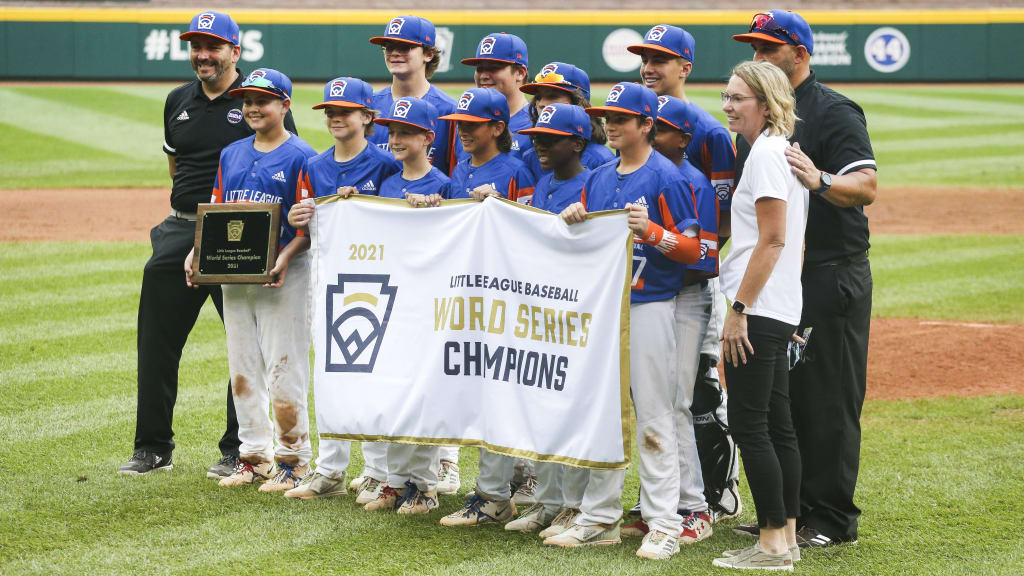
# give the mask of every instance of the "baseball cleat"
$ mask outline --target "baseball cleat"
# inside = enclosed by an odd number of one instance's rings
[[[460,476],[460,470],[458,464],[447,460],[441,460],[441,464],[437,486],[437,493],[444,495],[452,495],[457,494],[461,487]]]
[[[749,570],[788,571],[793,571],[793,557],[789,550],[779,554],[771,554],[761,548],[760,543],[756,543],[752,546],[742,550],[734,556],[718,558],[713,561],[713,565],[718,567]]]
[[[407,481],[405,490],[401,499],[396,503],[397,507],[397,514],[410,515],[426,514],[438,507],[438,499],[436,491],[421,491],[412,481]]]
[[[528,476],[516,489],[512,497],[512,502],[518,506],[527,507],[536,504],[536,488],[538,482],[536,476]]]
[[[393,510],[397,508],[405,490],[405,489],[396,490],[384,482],[375,499],[365,504],[364,509],[368,511],[384,511]]]
[[[658,530],[651,530],[645,536],[636,554],[639,557],[650,559],[659,560],[669,559],[679,551],[679,539],[671,534]]]
[[[584,526],[575,524],[567,530],[557,535],[547,538],[543,541],[543,545],[570,548],[589,546],[600,546],[615,545],[621,542],[618,523],[610,525],[604,525]]]
[[[516,505],[510,501],[491,501],[483,498],[475,492],[466,500],[463,508],[442,518],[440,523],[445,526],[471,526],[495,523],[505,523],[513,519],[516,513]]]
[[[164,455],[160,455],[145,449],[136,449],[129,460],[123,464],[118,468],[117,473],[121,475],[142,475],[154,471],[168,471],[173,469],[172,458],[170,454]]]
[[[357,488],[357,497],[355,501],[357,504],[364,505],[375,500],[386,483],[380,481],[369,477],[364,477],[364,481]]]
[[[649,526],[640,518],[638,518],[630,524],[623,525],[621,528],[621,533],[622,537],[644,537],[649,531]]]
[[[690,512],[683,516],[682,528],[680,536],[681,542],[685,544],[696,543],[711,536],[713,532],[712,520],[708,511],[703,511],[699,512]]]
[[[229,477],[219,480],[219,486],[226,487],[235,487],[255,483],[262,483],[269,480],[274,469],[273,463],[269,462],[262,462],[254,464],[243,460],[240,460],[233,473]]]
[[[505,530],[526,533],[532,533],[546,528],[559,514],[550,512],[541,504],[535,504],[524,512],[519,518],[504,525]]]
[[[279,462],[274,477],[259,487],[259,492],[285,492],[293,489],[299,486],[305,477],[310,471],[308,465],[298,466],[294,466]]]
[[[317,472],[306,475],[302,482],[296,487],[285,492],[284,497],[290,499],[311,500],[316,499],[333,497],[347,494],[344,476],[337,479],[330,478]]]
[[[539,533],[540,538],[548,538],[560,534],[570,529],[575,523],[576,518],[580,515],[580,510],[572,508],[563,507],[555,518],[551,521],[550,525]]]

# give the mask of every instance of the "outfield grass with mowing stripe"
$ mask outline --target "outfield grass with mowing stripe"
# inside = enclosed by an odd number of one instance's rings
[[[164,98],[174,84],[129,84],[56,86],[9,85],[0,87],[0,152],[0,188],[71,187],[169,187],[162,145],[162,113]],[[1024,180],[1024,92],[1015,86],[898,85],[886,86],[844,86],[842,91],[864,107],[879,167],[880,186],[924,185],[1021,187]],[[317,150],[324,150],[333,143],[322,122],[322,113],[309,108],[323,98],[320,86],[305,84],[294,88],[293,109],[300,135]],[[687,91],[691,99],[723,121],[717,89],[704,86]],[[595,88],[593,102],[602,101],[607,90]],[[445,90],[456,97],[462,91],[455,86]]]
[[[565,551],[543,548],[536,536],[509,534],[494,526],[459,530],[440,527],[439,517],[457,509],[476,476],[476,450],[462,450],[463,492],[459,497],[441,497],[441,509],[425,518],[363,512],[349,497],[327,502],[298,503],[256,493],[255,489],[228,490],[205,478],[205,470],[217,457],[227,373],[223,329],[211,305],[205,308],[185,350],[175,421],[175,471],[138,478],[119,478],[114,470],[130,454],[135,418],[135,320],[142,269],[150,250],[145,244],[5,244],[0,245],[0,314],[0,466],[5,480],[0,500],[0,572],[54,574],[188,573],[489,574],[722,574],[709,564],[719,551],[748,543],[720,522],[712,539],[685,548],[671,562],[644,562],[634,556],[637,540],[608,548]],[[808,575],[1015,574],[1024,558],[1024,468],[1024,396],[867,402],[863,418],[864,442],[858,500],[864,511],[859,546],[807,553],[797,570]],[[1018,279],[1024,242],[1009,236],[988,247],[980,237],[875,237],[876,316],[920,308],[930,318],[941,308],[950,319],[989,320],[994,312],[977,304],[991,294],[968,263],[985,256],[1015,263]],[[623,506],[632,506],[639,485],[634,466],[628,475]],[[1020,312],[1022,293],[1001,293],[1003,307]],[[744,486],[745,522],[753,519],[751,500]],[[359,451],[354,450],[350,475],[362,469]],[[56,258],[68,263],[48,274],[46,263]]]

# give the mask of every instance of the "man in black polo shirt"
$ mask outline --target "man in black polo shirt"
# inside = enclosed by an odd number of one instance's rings
[[[153,254],[145,266],[138,314],[138,403],[134,454],[118,469],[119,474],[134,475],[172,468],[173,433],[172,420],[178,385],[178,368],[185,342],[207,298],[211,298],[223,319],[221,289],[215,284],[194,289],[186,287],[183,263],[194,242],[197,205],[210,201],[222,148],[253,133],[243,119],[240,102],[226,93],[241,84],[243,76],[236,67],[240,54],[238,25],[226,14],[210,11],[197,14],[180,38],[190,42],[190,60],[197,79],[171,90],[166,100],[164,110],[164,150],[168,156],[169,171],[173,181],[171,196],[171,215],[150,232]],[[210,477],[229,476],[238,458],[238,427],[229,383],[227,394],[227,427],[218,445],[223,457],[207,472]],[[285,124],[288,130],[297,132],[289,111]]]
[[[814,42],[809,24],[797,14],[779,9],[755,15],[749,33],[736,35],[734,39],[752,44],[755,60],[772,62],[787,74],[795,91],[798,122],[787,157],[795,175],[811,193],[805,240],[806,250],[802,279],[804,308],[798,334],[813,328],[803,361],[790,374],[790,391],[793,420],[799,442],[803,468],[798,538],[801,547],[814,547],[856,541],[859,510],[853,501],[859,464],[861,410],[865,396],[867,356],[871,306],[872,278],[868,259],[869,237],[868,223],[862,207],[873,202],[876,194],[876,166],[862,109],[852,101],[816,81],[809,65]],[[736,138],[738,179],[750,147],[743,138]],[[757,525],[736,529],[756,534]]]

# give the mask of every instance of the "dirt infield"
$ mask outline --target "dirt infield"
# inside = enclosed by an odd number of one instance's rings
[[[1001,325],[926,321],[914,319],[873,319],[868,370],[868,398],[887,399],[1010,393],[1024,394],[1024,381],[1018,372],[1020,362],[1012,361],[1024,347],[1024,325]],[[165,189],[88,189],[84,190],[0,190],[0,212],[14,215],[0,232],[0,241],[88,241],[147,242],[149,230],[169,213],[169,191]],[[881,190],[876,204],[867,208],[873,234],[1024,234],[1024,189],[995,189],[899,188]]]

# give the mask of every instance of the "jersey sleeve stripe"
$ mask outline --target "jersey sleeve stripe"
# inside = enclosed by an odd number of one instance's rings
[[[873,159],[866,159],[853,162],[847,165],[837,172],[836,175],[840,176],[852,171],[869,167],[877,170],[876,164]]]

